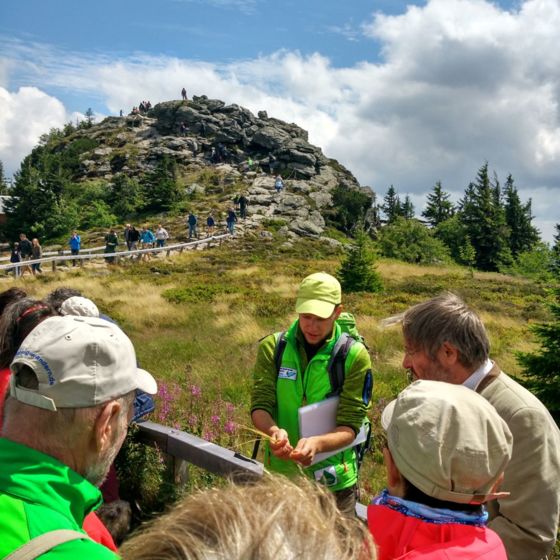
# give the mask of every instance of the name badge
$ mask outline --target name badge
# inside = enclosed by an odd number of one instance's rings
[[[296,380],[297,376],[297,370],[290,368],[285,367],[281,367],[279,371],[278,378],[281,379],[288,379],[294,381]]]

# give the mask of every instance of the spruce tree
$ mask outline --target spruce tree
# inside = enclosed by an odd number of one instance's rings
[[[8,186],[7,181],[4,174],[4,168],[3,163],[0,159],[0,195],[4,195],[8,194]]]
[[[555,224],[556,233],[554,236],[554,242],[552,246],[552,272],[560,278],[560,223]]]
[[[452,217],[455,211],[454,206],[450,200],[450,194],[444,191],[443,190],[441,182],[439,180],[435,185],[432,193],[428,194],[426,207],[422,214],[423,217],[429,222],[432,227],[436,227],[442,222]]]
[[[526,204],[522,204],[517,189],[514,185],[513,177],[510,174],[507,179],[504,191],[505,205],[505,216],[507,225],[510,231],[509,245],[513,257],[517,258],[520,253],[530,251],[539,240],[539,235],[538,231],[532,224],[531,199]]]
[[[396,190],[392,184],[388,190],[384,198],[384,202],[381,208],[385,215],[387,223],[391,223],[398,217],[402,215],[401,206],[401,202]]]
[[[400,215],[406,219],[413,219],[415,215],[415,211],[413,203],[410,199],[409,195],[406,195],[405,200],[402,204],[400,208]]]
[[[469,185],[460,204],[460,219],[476,253],[476,267],[483,270],[496,271],[511,263],[511,253],[509,247],[509,230],[506,223],[504,209],[500,200],[500,184],[492,185],[488,176],[488,166],[486,162],[478,171],[476,183]]]
[[[349,247],[348,251],[337,272],[337,276],[345,293],[356,292],[380,292],[383,288],[382,281],[375,267],[376,259],[375,252],[371,245],[371,241],[360,226],[355,237],[355,243]]]
[[[540,350],[532,353],[518,353],[518,360],[523,368],[524,379],[523,384],[537,396],[549,410],[558,423],[560,419],[560,368],[558,364],[558,358],[560,351],[560,288],[557,287],[553,292],[555,301],[549,304],[553,318],[551,322],[537,324],[530,327],[541,344]]]

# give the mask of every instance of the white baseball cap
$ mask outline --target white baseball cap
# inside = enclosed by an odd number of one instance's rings
[[[75,408],[92,407],[122,396],[138,389],[150,394],[157,394],[157,383],[150,373],[137,367],[135,351],[130,340],[118,326],[105,320],[93,317],[71,316],[57,316],[48,318],[39,324],[24,340],[10,365],[13,374],[10,381],[10,395],[22,403],[54,411],[60,408]],[[17,384],[17,372],[24,365],[32,369],[37,377],[38,385],[37,389],[28,389]]]
[[[87,298],[80,296],[72,296],[65,300],[60,307],[60,315],[69,315],[93,317],[100,317],[99,309],[93,301]]]

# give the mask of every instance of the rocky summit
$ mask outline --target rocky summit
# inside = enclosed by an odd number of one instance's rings
[[[374,197],[370,188],[362,187],[351,173],[336,161],[326,157],[319,148],[309,143],[307,132],[298,126],[270,117],[262,110],[256,116],[247,109],[234,104],[228,106],[222,101],[201,96],[190,100],[161,102],[145,113],[118,117],[109,117],[91,127],[77,132],[94,140],[96,147],[80,155],[79,179],[100,179],[110,182],[120,173],[140,180],[154,169],[164,156],[172,159],[185,176],[211,167],[220,174],[226,184],[241,184],[250,202],[245,228],[256,227],[265,220],[280,218],[285,222],[284,229],[292,235],[320,237],[325,230],[325,217],[332,205],[332,192],[335,187],[360,190]],[[205,187],[199,184],[193,183],[184,185],[187,192],[203,196]],[[280,192],[275,191],[275,178],[278,174],[282,176],[285,188]]]

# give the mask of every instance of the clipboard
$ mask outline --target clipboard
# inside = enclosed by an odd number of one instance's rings
[[[334,396],[315,403],[310,404],[298,409],[298,414],[300,437],[309,437],[323,434],[334,431],[337,426],[336,421],[336,414],[340,398],[339,396]],[[367,437],[366,428],[363,423],[356,437],[350,444],[332,451],[316,454],[311,464],[312,465],[340,452],[353,447],[365,441]]]

